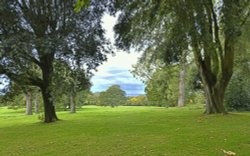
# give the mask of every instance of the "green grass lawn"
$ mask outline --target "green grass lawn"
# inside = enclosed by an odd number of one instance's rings
[[[250,113],[232,113],[228,115],[202,115],[203,109],[195,109],[195,107],[175,108],[141,107],[120,107],[114,108],[106,107],[86,106],[75,114],[70,114],[67,112],[59,112],[58,116],[62,120],[51,124],[46,124],[39,121],[37,115],[25,116],[23,110],[10,110],[6,108],[0,108],[0,156],[46,156],[61,156],[65,155],[72,156],[119,156],[121,155],[132,156],[220,156],[224,155],[221,149],[233,151],[239,156],[250,156]]]

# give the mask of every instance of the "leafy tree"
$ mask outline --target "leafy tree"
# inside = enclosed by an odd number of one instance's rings
[[[110,87],[105,91],[100,93],[99,100],[100,100],[100,104],[105,106],[109,106],[113,107],[126,104],[126,101],[127,99],[125,95],[126,95],[126,92],[121,89],[119,85],[113,85]]]
[[[234,0],[223,0],[215,1],[211,0],[193,1],[172,0],[146,1],[142,2],[138,0],[133,1],[121,0],[116,2],[116,6],[121,12],[115,29],[117,37],[116,38],[116,45],[121,48],[128,49],[134,46],[143,49],[151,48],[155,50],[154,56],[160,57],[158,56],[169,58],[165,56],[180,57],[183,50],[192,51],[203,83],[206,97],[206,109],[205,113],[227,113],[223,104],[225,91],[233,72],[235,45],[241,33],[241,29],[249,15],[250,2],[245,0],[240,1]],[[160,52],[165,51],[165,53]]]
[[[15,83],[12,82],[10,83],[5,84],[9,86],[7,88],[6,90],[4,89],[5,90],[3,95],[1,97],[1,101],[0,101],[3,106],[7,106],[11,108],[19,108],[23,107],[23,104],[25,103],[22,103],[23,99],[23,91],[21,87]]]
[[[100,98],[100,93],[98,92],[99,93],[95,93],[89,92],[91,93],[87,94],[86,100],[85,104],[88,105],[100,105],[99,96]]]
[[[235,72],[229,85],[227,90],[226,95],[225,101],[226,105],[229,110],[246,111],[250,111],[250,93],[249,89],[250,87],[250,83],[245,80],[249,79],[249,75],[248,78],[247,76],[239,72]]]
[[[77,91],[77,95],[76,98],[77,96],[76,100],[77,102],[76,101],[77,106],[81,106],[80,107],[87,104],[88,100],[87,102],[88,98],[87,100],[88,96],[92,93],[91,92],[89,89],[91,88],[87,88],[87,89],[82,90],[78,92]]]
[[[84,70],[77,68],[70,69],[72,68],[66,64],[55,62],[56,63],[55,66],[57,66],[57,71],[55,71],[53,83],[54,92],[53,90],[54,96],[56,98],[60,98],[61,96],[59,95],[65,94],[69,97],[70,101],[70,111],[71,113],[75,113],[76,111],[76,101],[78,93],[85,90],[89,90],[91,85],[90,83],[89,76]]]
[[[176,104],[178,100],[178,81],[177,77],[178,73],[178,67],[176,66],[167,66],[163,68],[158,68],[154,73],[151,79],[146,83],[146,87],[145,90],[149,104],[159,106],[166,106],[164,107],[172,106],[176,106]]]
[[[249,22],[248,20],[243,28],[245,33],[240,36],[239,40],[236,45],[236,51],[238,51],[235,56],[235,71],[230,82],[226,92],[225,101],[226,105],[229,110],[233,110],[242,111],[250,110],[250,94],[249,90],[250,86],[250,78],[249,80],[250,72],[250,44],[249,46],[250,40],[249,35],[250,31],[249,29],[250,25],[250,21]]]
[[[105,9],[106,1],[90,1],[89,6],[77,13],[74,10],[74,1],[35,1],[15,0],[11,1],[3,0],[0,3],[0,73],[8,76],[11,81],[19,82],[23,85],[30,85],[39,87],[42,93],[45,116],[45,122],[52,122],[58,119],[55,112],[55,107],[53,99],[53,79],[55,75],[56,68],[53,63],[56,61],[68,64],[68,66],[89,72],[106,60],[106,53],[110,53],[109,43],[104,36],[104,31],[101,25],[101,18]]]

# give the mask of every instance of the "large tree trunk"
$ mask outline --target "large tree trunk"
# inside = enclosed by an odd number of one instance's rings
[[[53,53],[49,53],[47,54],[43,54],[40,59],[41,59],[41,66],[43,77],[43,84],[41,88],[43,100],[44,106],[45,117],[44,121],[47,123],[53,122],[59,119],[57,117],[56,115],[54,103],[53,104],[52,90],[51,86],[52,86],[53,65],[54,54]]]
[[[31,97],[31,93],[29,92],[25,92],[26,102],[26,115],[32,115],[32,106]]]
[[[183,107],[185,102],[185,76],[186,70],[185,63],[184,63],[180,66],[182,66],[180,71],[179,80],[179,92],[178,103],[178,107]]]
[[[208,84],[205,84],[206,82],[204,84],[205,88],[204,87],[205,91],[206,103],[206,108],[205,113],[208,114],[221,113],[226,114],[226,111],[223,103],[224,99],[225,90],[223,89],[217,88],[216,86],[212,86]]]
[[[74,94],[71,94],[70,97],[70,113],[75,113],[76,111],[76,105],[75,101],[76,97]]]
[[[213,80],[210,80],[212,79],[208,77],[211,75],[207,75],[205,70],[201,68],[200,71],[200,72],[204,86],[205,95],[206,99],[206,108],[205,113],[208,114],[221,113],[225,114],[227,113],[225,109],[224,103],[224,99],[225,91],[231,76],[226,79],[219,79],[217,76],[217,81]],[[223,77],[226,75],[222,76]]]
[[[43,120],[47,123],[53,122],[57,120],[58,120],[58,119],[55,112],[55,108],[53,104],[52,96],[51,95],[51,90],[50,92],[49,87],[46,87],[42,89],[42,93],[44,105],[45,119]]]

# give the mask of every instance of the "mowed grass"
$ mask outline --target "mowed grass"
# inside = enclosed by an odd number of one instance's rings
[[[231,113],[228,115],[202,115],[203,109],[196,109],[196,107],[174,108],[144,107],[127,107],[123,106],[114,108],[106,107],[86,106],[75,114],[71,114],[67,112],[59,112],[58,116],[62,120],[48,125],[39,121],[37,115],[29,116],[24,115],[24,110],[11,110],[4,108],[0,108],[0,155],[3,156],[51,156],[134,156],[220,156],[224,156],[223,150],[236,152],[237,156],[250,156],[250,113]]]

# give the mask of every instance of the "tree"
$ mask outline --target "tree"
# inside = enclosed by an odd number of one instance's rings
[[[249,90],[250,86],[250,82],[249,78],[250,74],[250,44],[249,46],[250,40],[249,35],[250,31],[249,29],[250,25],[250,21],[247,21],[243,28],[245,33],[240,36],[239,40],[236,44],[236,51],[238,51],[235,56],[235,72],[233,73],[232,80],[231,80],[227,89],[225,99],[225,103],[227,107],[227,109],[232,110],[243,111],[250,110],[250,94]]]
[[[102,105],[109,106],[113,107],[126,104],[126,101],[127,99],[125,95],[126,95],[126,92],[121,89],[119,85],[113,85],[110,87],[105,91],[100,93],[99,100],[100,100],[100,104]]]
[[[250,94],[249,90],[250,84],[248,80],[249,79],[249,75],[247,76],[239,71],[238,71],[236,72],[235,72],[229,85],[226,93],[225,100],[226,105],[228,110],[245,111],[250,111]]]
[[[39,108],[40,108],[39,102],[40,96],[39,97],[40,92],[36,90],[34,94],[34,112],[37,114],[39,114],[40,110]]]
[[[31,100],[32,96],[32,95],[30,91],[25,91],[24,94],[25,94],[26,104],[26,115],[32,115],[32,98]]]
[[[166,66],[162,68],[158,68],[154,73],[152,77],[152,78],[147,81],[145,90],[147,98],[149,102],[149,104],[157,106],[163,106],[167,107],[172,106],[176,106],[176,105],[178,98],[178,72],[178,66]]]
[[[0,73],[8,76],[11,81],[19,82],[23,85],[28,85],[40,87],[43,99],[45,116],[45,122],[49,123],[57,120],[53,98],[53,82],[54,74],[57,69],[54,65],[55,61],[68,64],[71,67],[90,72],[107,59],[105,54],[112,52],[109,48],[109,42],[105,39],[103,30],[101,24],[101,18],[105,9],[105,5],[106,1],[91,1],[88,7],[77,13],[74,12],[74,1],[36,1],[14,0],[12,1],[4,0],[0,2],[0,31],[1,35],[0,40]]]
[[[86,99],[85,104],[88,105],[100,105],[99,98],[100,100],[99,96],[100,98],[100,93],[99,92],[95,93],[90,92],[86,95]]]
[[[10,108],[19,108],[23,107],[23,91],[21,87],[15,83],[11,82],[9,83],[7,83],[4,89],[3,94],[1,97],[1,104],[3,104],[3,106],[8,106]]]
[[[89,90],[91,85],[90,80],[90,75],[88,75],[83,69],[79,70],[79,68],[71,68],[68,64],[64,64],[57,62],[55,62],[55,66],[57,67],[57,71],[55,71],[55,77],[54,75],[53,85],[54,91],[53,91],[55,99],[56,98],[61,98],[60,94],[61,95],[64,94],[69,97],[70,103],[70,111],[71,113],[75,113],[76,111],[76,104],[77,94],[82,91],[85,90]]]
[[[86,76],[85,72],[77,71],[75,71],[71,73],[72,75],[71,77],[73,78],[69,85],[67,85],[71,88],[69,88],[70,98],[70,105],[71,111],[69,112],[74,113],[75,113],[76,109],[75,111],[77,94],[78,93],[85,90],[89,90],[91,85],[89,78]]]
[[[178,57],[171,54],[171,52],[164,60],[162,57],[158,57],[154,55],[156,49],[148,48],[144,52],[138,61],[133,67],[132,74],[137,78],[138,78],[144,82],[146,86],[146,92],[150,102],[154,105],[163,106],[163,105],[167,106],[171,105],[172,106],[176,103],[175,99],[176,91],[176,85],[172,85],[171,83],[176,83],[177,76],[176,71],[179,70],[179,91],[178,106],[180,107],[184,106],[186,92],[185,94],[185,81],[186,69],[188,64],[186,58],[186,52],[184,51],[180,52],[182,56]],[[158,53],[162,53],[162,50],[159,49]],[[171,46],[168,47],[171,48]]]
[[[121,12],[118,23],[115,27],[116,37],[116,45],[121,48],[128,49],[133,46],[143,49],[150,47],[156,50],[154,54],[156,56],[166,54],[162,56],[167,56],[171,53],[177,54],[175,56],[181,56],[180,53],[183,50],[187,50],[192,51],[203,82],[206,95],[206,109],[205,113],[209,114],[216,113],[226,113],[223,103],[226,88],[232,75],[233,71],[235,44],[241,33],[241,29],[250,14],[250,2],[244,0],[240,1],[234,0],[223,0],[215,1],[211,0],[193,1],[171,0],[161,1],[148,1],[140,2],[139,0],[131,1],[122,0],[116,2],[116,6]],[[158,53],[157,49],[161,49],[162,47],[166,53]],[[171,49],[176,47],[181,50]]]
[[[178,105],[176,106],[181,107],[183,107],[185,104],[185,81],[187,69],[187,64],[188,66],[186,58],[187,57],[185,52],[182,52],[182,54],[181,58],[179,62],[180,66],[179,77],[179,90]]]

